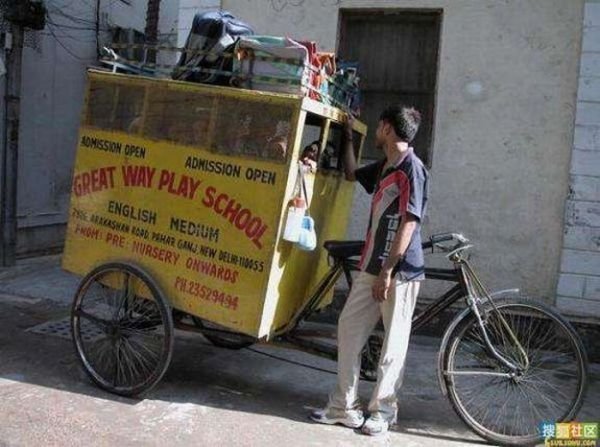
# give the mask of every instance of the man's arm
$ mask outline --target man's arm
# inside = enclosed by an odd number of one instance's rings
[[[413,234],[418,222],[418,218],[407,212],[402,219],[401,224],[393,241],[389,255],[383,264],[382,269],[378,277],[372,287],[373,297],[378,301],[382,301],[386,300],[388,296],[388,292],[391,282],[392,271],[405,254],[411,241]]]
[[[356,177],[355,172],[357,168],[357,164],[354,152],[353,141],[353,132],[352,128],[354,120],[351,114],[348,114],[344,127],[344,133],[343,162],[346,181],[356,181]]]

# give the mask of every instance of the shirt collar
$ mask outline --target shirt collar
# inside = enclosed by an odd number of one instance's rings
[[[383,173],[382,171],[382,175],[388,172],[388,171],[397,169],[406,159],[409,155],[413,153],[413,148],[409,146],[407,151],[392,165],[387,168]],[[386,161],[384,158],[382,161],[382,169],[384,165],[385,166]]]

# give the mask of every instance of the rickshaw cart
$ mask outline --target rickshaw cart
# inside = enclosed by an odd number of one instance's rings
[[[334,241],[344,236],[352,197],[352,185],[343,179],[340,158],[343,112],[303,97],[91,72],[74,174],[70,215],[63,267],[84,276],[75,296],[71,314],[74,345],[86,372],[98,386],[120,395],[134,395],[149,390],[161,379],[169,365],[173,348],[174,328],[201,332],[214,344],[237,349],[261,340],[336,359],[335,346],[322,340],[324,333],[301,324],[314,312],[330,303],[334,284],[343,274],[350,285],[364,241]],[[541,440],[538,414],[558,422],[573,420],[583,402],[587,380],[587,359],[582,341],[570,323],[553,309],[514,290],[487,291],[469,260],[470,241],[460,234],[431,235],[422,248],[445,253],[452,268],[425,268],[426,278],[448,282],[453,286],[412,318],[413,333],[459,301],[467,305],[448,324],[440,343],[437,370],[440,387],[462,420],[481,437],[503,445],[531,445]],[[305,251],[282,238],[291,199],[305,189],[309,212],[316,224],[318,244],[326,250]],[[375,333],[362,351],[362,378],[375,380],[382,339]],[[354,126],[354,152],[359,156],[367,128],[358,121]]]
[[[100,386],[118,394],[131,395],[146,391],[158,382],[168,367],[173,345],[174,322],[189,315],[213,342],[237,347],[257,340],[268,341],[292,327],[329,266],[324,250],[305,251],[281,238],[291,200],[305,189],[309,215],[314,219],[318,243],[344,237],[354,188],[343,178],[341,154],[344,112],[305,97],[90,71],[73,179],[69,222],[62,268],[84,277],[73,303],[72,326],[76,349],[89,375]],[[367,127],[357,120],[354,125],[355,154],[359,158]],[[313,307],[323,307],[331,301],[332,289]],[[218,335],[220,329],[239,336],[234,341]],[[313,143],[318,152],[309,156],[303,149]]]

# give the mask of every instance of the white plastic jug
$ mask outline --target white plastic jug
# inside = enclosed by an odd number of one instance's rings
[[[283,239],[292,242],[298,242],[301,229],[306,210],[304,202],[302,199],[297,197],[292,201],[292,205],[288,209],[288,211],[283,235]]]
[[[317,240],[315,228],[315,224],[313,218],[309,216],[304,216],[302,220],[301,227],[298,238],[298,248],[307,251],[311,251],[315,249],[317,244]]]

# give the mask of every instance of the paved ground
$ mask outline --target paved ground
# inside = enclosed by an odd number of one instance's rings
[[[57,258],[44,258],[22,263],[18,268],[0,271],[0,445],[15,446],[137,446],[235,445],[240,446],[346,446],[350,445],[439,446],[469,446],[488,445],[472,433],[458,420],[447,401],[440,393],[435,377],[437,338],[415,337],[410,350],[405,384],[401,393],[402,404],[398,425],[391,434],[379,439],[368,438],[343,427],[328,427],[311,423],[306,417],[310,410],[323,404],[334,383],[333,375],[293,365],[247,350],[233,352],[208,346],[200,335],[178,334],[171,368],[159,386],[142,399],[124,399],[101,391],[90,383],[79,367],[70,342],[60,338],[32,333],[26,329],[47,321],[60,319],[68,315],[68,303],[78,280],[59,271]],[[594,364],[591,375],[593,382],[579,420],[600,420],[600,366]],[[335,367],[334,363],[301,353],[261,346],[257,350],[331,370]],[[361,394],[367,399],[371,384],[362,383]]]

